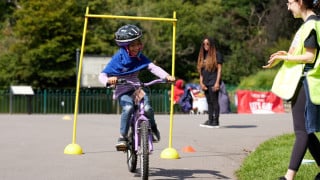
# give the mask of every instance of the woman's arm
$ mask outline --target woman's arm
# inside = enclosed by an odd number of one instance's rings
[[[287,61],[299,63],[305,63],[303,64],[309,63],[313,63],[315,59],[317,49],[313,48],[306,48],[306,52],[304,54],[298,55],[292,55],[288,53],[285,51],[279,51],[271,55],[267,65],[263,66],[263,68],[271,68],[273,67],[281,61]]]
[[[300,55],[293,55],[287,54],[287,56],[285,57],[281,57],[285,59],[282,60],[284,60],[300,63],[305,63],[303,64],[309,63],[313,63],[315,59],[316,53],[316,49],[314,48],[306,48],[306,52],[304,54]]]
[[[217,69],[217,77],[214,87],[213,91],[214,90],[215,91],[219,91],[220,87],[221,76],[222,68],[222,64],[218,64]]]
[[[201,73],[200,74],[199,81],[201,89],[203,90],[207,90],[207,88],[204,84],[203,81],[203,77]]]

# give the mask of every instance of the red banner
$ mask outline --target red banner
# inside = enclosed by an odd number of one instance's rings
[[[264,114],[279,113],[284,113],[284,108],[282,99],[278,97],[274,94],[271,92],[249,91],[251,90],[238,90],[236,93],[236,98],[237,112],[240,113]]]

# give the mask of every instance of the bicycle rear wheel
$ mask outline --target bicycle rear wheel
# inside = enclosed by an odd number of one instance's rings
[[[128,145],[127,150],[127,161],[128,169],[130,172],[134,172],[136,171],[137,159],[137,155],[135,150],[134,137],[134,131],[133,133],[132,128],[130,128],[129,132],[127,147]]]
[[[146,180],[148,179],[149,171],[149,149],[148,134],[149,136],[148,129],[148,122],[146,121],[142,121],[140,125],[140,134],[139,132],[140,140],[140,146],[141,150],[140,157],[140,168],[141,178],[142,180]]]

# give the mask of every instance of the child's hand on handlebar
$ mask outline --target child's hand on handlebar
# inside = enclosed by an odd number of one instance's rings
[[[109,77],[108,80],[107,84],[114,85],[117,83],[118,78],[116,77]]]
[[[166,80],[170,82],[174,82],[175,81],[175,77],[173,77],[170,75],[169,74],[166,78]]]

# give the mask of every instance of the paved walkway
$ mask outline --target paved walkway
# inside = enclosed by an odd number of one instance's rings
[[[43,180],[47,179],[54,180],[89,180],[124,179],[139,179],[139,175],[135,173],[130,173],[127,169],[125,153],[115,151],[114,145],[118,136],[119,120],[119,115],[83,115],[79,114],[77,123],[76,143],[80,145],[85,154],[79,155],[70,155],[64,154],[64,148],[72,142],[73,115],[0,115],[0,180]],[[155,144],[155,150],[150,159],[150,179],[164,180],[169,179],[236,179],[234,173],[240,166],[244,158],[261,143],[270,138],[292,131],[291,114],[258,115],[225,114],[221,116],[221,128],[217,129],[202,128],[198,126],[206,119],[207,115],[174,115],[172,147],[179,153],[180,159],[160,159],[160,153],[169,146],[169,115],[155,115],[163,138],[160,143]],[[194,148],[197,152],[183,152],[182,149],[188,145]],[[71,117],[71,120],[64,120],[65,117]]]

